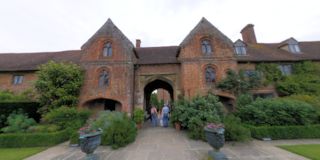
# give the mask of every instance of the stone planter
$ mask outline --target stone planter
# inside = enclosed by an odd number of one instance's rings
[[[214,129],[208,128],[204,128],[205,133],[207,142],[208,142],[210,146],[214,148],[214,150],[208,152],[209,156],[215,160],[227,160],[226,156],[221,152],[220,153],[220,148],[222,148],[224,144],[225,140],[224,133],[224,128],[218,128]]]
[[[98,146],[100,145],[101,141],[101,136],[102,132],[98,131],[98,132],[88,134],[80,135],[79,139],[80,141],[80,145],[82,152],[86,153],[86,160],[96,160],[97,158],[93,153]]]

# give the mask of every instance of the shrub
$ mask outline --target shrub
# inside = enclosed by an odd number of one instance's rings
[[[6,126],[7,119],[10,114],[14,112],[20,111],[24,113],[26,113],[27,116],[34,119],[37,122],[39,122],[41,117],[42,116],[38,113],[37,112],[38,108],[40,108],[39,103],[35,102],[0,102],[0,128],[2,128]]]
[[[204,97],[197,96],[190,101],[184,100],[180,100],[175,103],[173,110],[174,116],[178,116],[173,118],[178,120],[183,123],[181,125],[186,128],[188,129],[188,134],[190,138],[197,139],[205,139],[204,131],[203,129],[206,124],[211,122],[213,123],[217,122],[221,122],[221,119],[223,115],[223,111],[222,110],[223,106],[216,96],[209,94],[208,96]]]
[[[15,133],[26,132],[27,129],[31,126],[36,124],[35,120],[31,118],[28,118],[27,115],[26,115],[22,113],[11,113],[7,119],[8,126],[1,129],[4,133]]]
[[[81,86],[83,82],[84,73],[78,65],[72,63],[68,63],[62,62],[58,63],[53,61],[49,61],[49,62],[40,66],[37,75],[38,78],[35,83],[35,87],[39,94],[39,101],[42,107],[39,111],[43,114],[48,112],[53,109],[57,108],[61,106],[66,106],[71,107],[77,105]]]
[[[86,110],[79,110],[79,111],[75,108],[73,106],[73,108],[62,106],[64,107],[62,107],[52,110],[45,115],[44,116],[44,121],[49,123],[52,124],[58,125],[59,127],[63,129],[70,128],[77,129],[84,125],[91,113],[90,111]]]
[[[236,100],[236,107],[239,108],[243,107],[250,104],[254,101],[252,95],[248,94],[242,94],[238,96]]]
[[[56,125],[50,124],[52,125],[42,124],[40,125],[30,126],[27,131],[27,132],[32,133],[40,133],[38,132],[47,133],[59,131],[60,127]]]
[[[69,138],[70,140],[70,144],[80,144],[79,139],[80,133],[79,135],[78,131],[72,131],[72,133],[71,133]]]
[[[136,108],[135,110],[134,108],[133,118],[134,122],[138,124],[139,123],[143,122],[144,118],[144,111],[142,109],[138,108]]]
[[[102,137],[102,145],[110,145],[115,149],[122,147],[134,141],[137,134],[137,130],[134,122],[128,118],[126,114],[125,113],[117,112],[103,111],[105,112],[101,112],[96,120],[92,122],[92,127],[96,128],[100,128],[103,130]]]
[[[4,134],[0,134],[0,147],[6,147],[4,148],[15,147],[33,147],[48,146],[52,146],[68,140],[69,136],[69,131],[67,130],[62,130],[64,131],[60,131],[51,133],[16,133]]]
[[[266,138],[271,138],[275,140],[278,139],[293,139],[312,138],[320,138],[320,125],[309,125],[305,126],[263,126],[257,127],[251,126],[249,127],[251,131],[252,137],[259,139]]]
[[[231,141],[246,141],[250,139],[251,137],[251,133],[249,129],[243,126],[243,125],[241,122],[240,118],[236,117],[233,115],[229,115],[224,118],[225,131],[225,136],[226,140]]]
[[[241,118],[242,122],[253,125],[303,125],[315,123],[317,120],[317,115],[315,111],[312,106],[304,102],[294,100],[278,99],[258,99],[249,105],[239,108],[238,116]]]

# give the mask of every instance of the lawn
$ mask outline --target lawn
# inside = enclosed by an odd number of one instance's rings
[[[46,147],[34,147],[30,148],[0,148],[0,160],[21,160],[32,155],[33,155],[46,149]]]
[[[286,145],[278,146],[281,148],[297,154],[311,159],[314,160],[320,160],[320,144],[308,144],[306,145]]]

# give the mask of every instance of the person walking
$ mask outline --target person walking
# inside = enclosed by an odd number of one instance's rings
[[[169,123],[168,125],[169,121],[169,114],[170,110],[167,104],[162,108],[162,115],[163,125],[164,127],[168,127]]]
[[[157,108],[153,105],[151,109],[151,116],[152,126],[155,127],[157,126],[157,122],[158,116],[157,117],[158,112],[157,114]]]

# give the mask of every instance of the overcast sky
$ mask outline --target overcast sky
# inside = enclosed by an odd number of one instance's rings
[[[240,31],[246,24],[251,23],[255,25],[255,31],[258,42],[279,42],[293,36],[299,41],[305,41],[320,40],[320,0],[2,0],[0,7],[0,53],[17,52],[28,52],[51,51],[69,50],[80,49],[81,45],[88,39],[110,18],[131,41],[135,44],[135,39],[142,39],[142,47],[155,46],[178,45],[200,20],[203,16],[206,18],[221,31],[233,41],[241,38]]]

